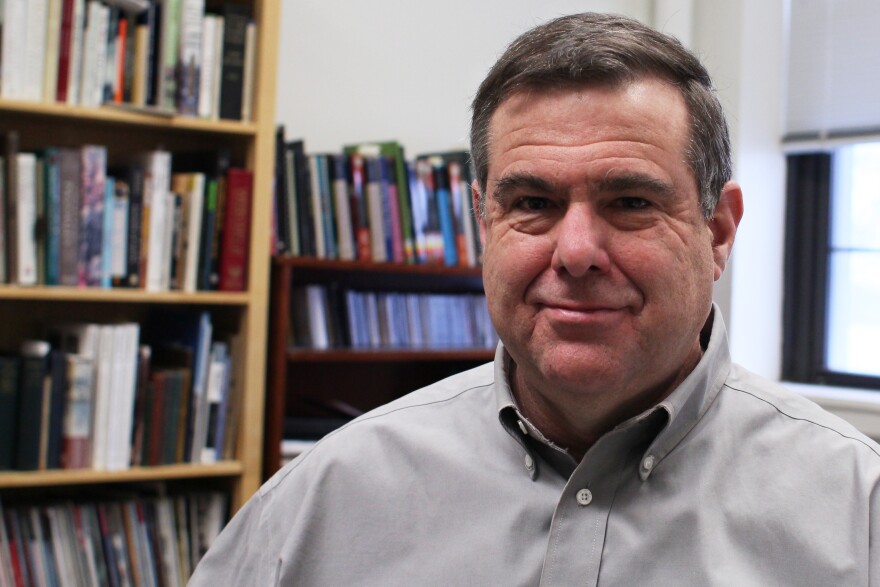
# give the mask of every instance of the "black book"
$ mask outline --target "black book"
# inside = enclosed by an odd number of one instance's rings
[[[287,170],[285,156],[285,133],[283,125],[279,125],[276,130],[275,156],[275,212],[274,216],[276,243],[276,254],[283,254],[291,251],[291,230],[287,204],[288,199],[294,195],[288,193]]]
[[[304,256],[316,256],[316,243],[314,230],[311,197],[311,176],[308,159],[305,153],[304,141],[296,140],[288,143],[287,148],[293,155],[295,176],[297,215],[300,243],[300,254]]]
[[[15,461],[15,448],[17,437],[19,382],[20,358],[16,356],[0,356],[0,470],[8,470],[13,468]]]
[[[50,343],[39,340],[28,340],[21,345],[22,365],[19,392],[20,396],[18,413],[19,425],[15,468],[22,470],[39,470],[46,445],[48,426],[44,413],[48,413],[49,393],[50,388],[48,384]]]
[[[219,115],[221,119],[241,120],[242,106],[246,32],[249,19],[249,9],[245,6],[234,4],[225,4],[222,11],[224,22],[220,87],[220,100]]]

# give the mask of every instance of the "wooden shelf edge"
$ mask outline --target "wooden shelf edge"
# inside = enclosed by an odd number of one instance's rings
[[[149,292],[139,289],[111,288],[84,288],[57,286],[28,286],[0,285],[0,300],[42,300],[67,302],[71,301],[94,302],[92,301],[127,303],[186,304],[227,305],[247,305],[250,295],[246,292],[221,292],[211,291],[183,292],[177,291]]]
[[[211,477],[232,477],[242,475],[243,467],[239,461],[223,461],[215,464],[205,465],[180,464],[149,467],[140,467],[119,471],[103,471],[87,469],[77,470],[24,471],[0,471],[0,489],[57,486],[64,486],[170,480]]]
[[[482,276],[482,267],[449,266],[436,264],[428,264],[380,263],[353,261],[347,261],[320,259],[312,257],[297,257],[284,255],[273,257],[273,264],[284,266],[290,266],[295,268],[334,271],[348,271],[370,273],[405,273],[410,274]]]
[[[426,349],[422,348],[410,349],[336,349],[324,350],[306,349],[293,347],[287,350],[287,361],[296,363],[371,362],[430,361],[492,361],[495,353],[495,349],[472,348]]]
[[[214,120],[176,116],[167,116],[138,111],[134,109],[128,110],[123,107],[104,106],[95,108],[76,106],[53,102],[20,101],[16,100],[0,99],[0,111],[5,112],[105,122],[154,127],[160,129],[178,129],[231,135],[254,136],[257,131],[257,124],[250,122],[223,120]]]

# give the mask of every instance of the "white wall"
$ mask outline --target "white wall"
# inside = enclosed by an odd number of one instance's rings
[[[410,156],[423,152],[468,147],[470,103],[478,85],[494,61],[513,38],[538,23],[560,15],[588,10],[616,12],[650,23],[650,0],[413,0],[404,3],[398,0],[284,0],[282,4],[278,82],[277,119],[285,125],[288,138],[305,138],[308,151],[337,151],[342,145],[360,141],[399,139]]]

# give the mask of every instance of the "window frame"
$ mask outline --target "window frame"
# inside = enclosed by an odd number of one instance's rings
[[[826,363],[828,328],[828,298],[831,285],[829,266],[832,221],[831,210],[833,179],[833,151],[789,153],[786,157],[786,194],[782,373],[783,379],[794,382],[880,390],[880,377],[842,372],[829,369]]]

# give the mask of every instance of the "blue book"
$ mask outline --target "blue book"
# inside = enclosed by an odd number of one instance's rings
[[[113,253],[114,213],[115,207],[114,203],[115,185],[115,179],[112,177],[107,177],[105,181],[105,189],[103,211],[102,247],[101,254],[100,287],[105,288],[111,287],[111,264]]]
[[[44,150],[44,194],[45,202],[44,206],[46,222],[46,236],[45,257],[44,261],[45,273],[44,277],[46,285],[58,285],[60,278],[60,245],[61,223],[61,191],[60,168],[60,154],[59,149],[52,147]]]
[[[443,244],[444,263],[448,266],[454,266],[458,264],[458,258],[454,224],[447,166],[440,160],[432,162],[434,172],[435,192]]]

